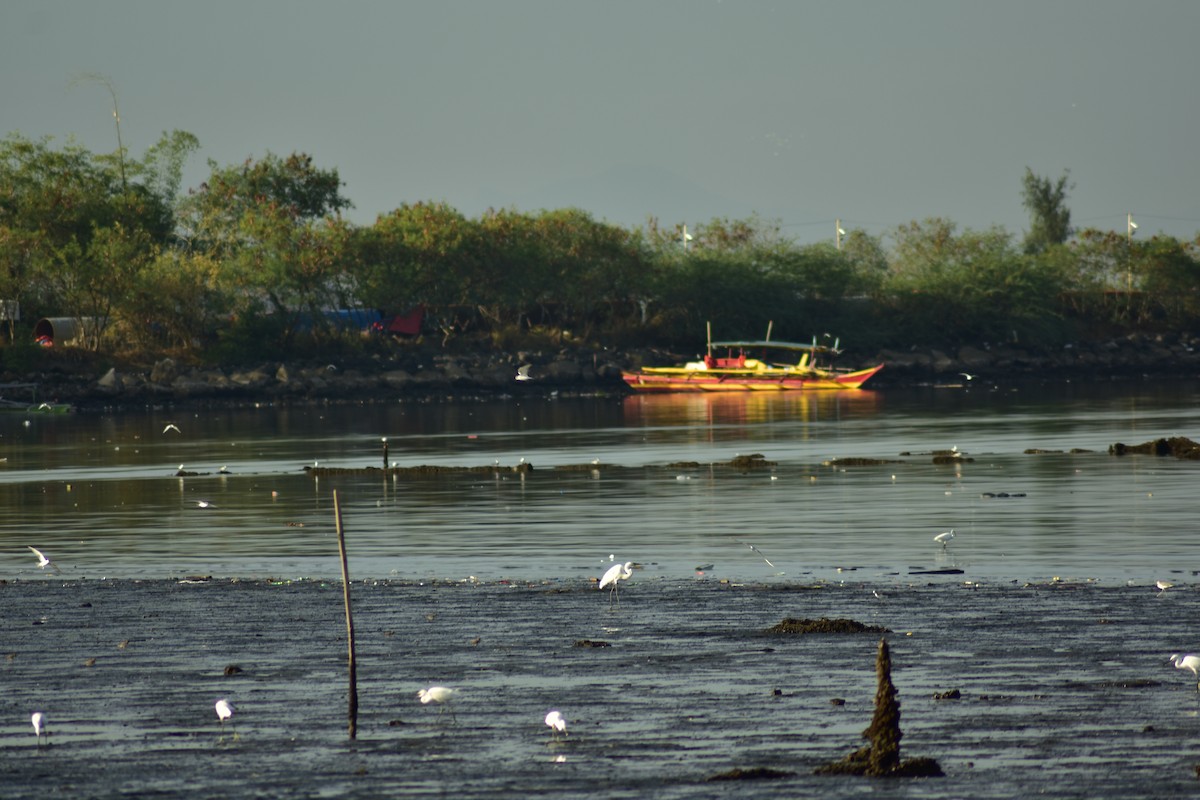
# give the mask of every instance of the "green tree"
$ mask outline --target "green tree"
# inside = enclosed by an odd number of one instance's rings
[[[1054,245],[1065,243],[1072,233],[1070,222],[1070,212],[1066,205],[1067,192],[1074,186],[1069,183],[1069,169],[1055,181],[1035,175],[1027,166],[1022,183],[1022,203],[1031,216],[1030,228],[1025,237],[1023,245],[1025,252],[1033,254],[1039,253]]]
[[[356,292],[344,268],[349,258],[354,229],[340,218],[340,211],[352,205],[340,192],[341,183],[337,171],[317,168],[308,154],[293,154],[284,159],[269,153],[263,159],[223,168],[210,161],[211,175],[181,206],[181,225],[190,251],[204,254],[221,264],[222,278],[232,289],[233,307],[240,324],[253,326],[257,337],[269,331],[276,337],[275,346],[291,344],[297,331],[310,325],[319,332],[324,322],[322,308],[344,305]]]

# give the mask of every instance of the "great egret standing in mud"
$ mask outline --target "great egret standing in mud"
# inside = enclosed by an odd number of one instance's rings
[[[552,734],[557,741],[559,732],[566,736],[566,722],[560,711],[556,710],[551,710],[545,717],[545,724],[551,728]]]
[[[45,716],[43,712],[32,712],[31,721],[35,734],[38,746],[41,747],[43,735],[45,736],[47,745],[49,733],[46,724]]]
[[[1197,679],[1197,690],[1200,691],[1200,655],[1192,654],[1171,654],[1170,660],[1176,668],[1190,670]]]
[[[618,563],[612,565],[603,575],[599,583],[598,588],[603,589],[611,583],[610,596],[610,609],[615,601],[618,608],[619,606],[619,598],[618,589],[619,581],[623,579],[628,580],[632,574],[632,562],[625,562],[624,564]]]
[[[439,715],[449,708],[452,719],[454,719],[454,710],[449,706],[449,702],[458,690],[442,686],[433,686],[423,689],[421,689],[416,693],[422,704],[436,703],[440,706]]]
[[[226,720],[231,720],[235,710],[234,705],[224,698],[217,700],[214,706],[222,731]]]

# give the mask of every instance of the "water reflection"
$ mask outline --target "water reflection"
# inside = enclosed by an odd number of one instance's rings
[[[624,398],[624,409],[627,422],[647,426],[678,426],[760,424],[781,421],[797,422],[838,421],[846,418],[872,416],[882,409],[882,395],[869,389],[825,392],[740,392],[657,394],[635,395]]]
[[[0,526],[0,577],[35,578],[25,545],[36,545],[77,574],[337,574],[330,495],[336,488],[342,500],[355,568],[368,575],[483,577],[597,574],[609,552],[644,565],[639,577],[690,575],[697,564],[714,564],[707,576],[817,580],[901,581],[912,567],[954,566],[977,578],[1087,573],[1155,581],[1188,564],[1195,463],[1148,457],[1111,457],[1107,445],[1195,431],[1200,424],[1193,386],[1104,386],[1093,389],[937,390],[669,395],[574,399],[506,398],[489,402],[229,409],[177,415],[160,412],[23,419],[0,415]],[[390,460],[401,466],[492,467],[482,472],[431,472],[416,477],[366,471],[314,477],[303,466],[380,467],[382,436],[388,436]],[[745,472],[714,465],[753,451],[775,465]],[[928,452],[955,445],[971,459],[957,464],[934,464]],[[945,554],[931,537],[951,527],[959,536]],[[769,569],[743,542],[760,546],[780,569]],[[851,455],[880,460],[878,464],[844,465]],[[529,474],[512,471],[522,457],[535,468]],[[179,425],[180,434],[161,435],[167,420]],[[1027,455],[1031,447],[1063,452]],[[195,475],[175,476],[181,462]]]

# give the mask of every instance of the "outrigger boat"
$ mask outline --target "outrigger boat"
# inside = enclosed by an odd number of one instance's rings
[[[811,344],[804,344],[770,340],[770,326],[765,340],[712,342],[710,327],[706,354],[703,359],[672,367],[643,367],[639,370],[623,373],[622,378],[634,390],[640,392],[699,392],[858,389],[883,368],[883,364],[866,369],[850,370],[833,367],[828,360],[840,353],[837,340],[830,346],[818,344],[815,336]],[[713,354],[723,350],[725,355]]]

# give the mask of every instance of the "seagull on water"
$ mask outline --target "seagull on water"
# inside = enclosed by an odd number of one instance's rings
[[[545,724],[551,728],[553,738],[557,741],[559,732],[567,736],[566,727],[566,721],[559,710],[551,710],[545,717]]]
[[[40,550],[32,546],[27,546],[30,551],[38,558],[38,567],[44,570],[49,566],[55,573],[61,573],[61,570]]]
[[[934,541],[942,545],[944,550],[951,541],[955,538],[955,532],[952,528],[951,530],[940,533],[933,537]]]
[[[620,579],[628,580],[632,574],[632,562],[627,562],[623,563],[615,563],[605,572],[600,580],[598,588],[602,589],[611,584],[610,595],[610,609],[615,601],[619,608],[619,601],[618,586]]]

